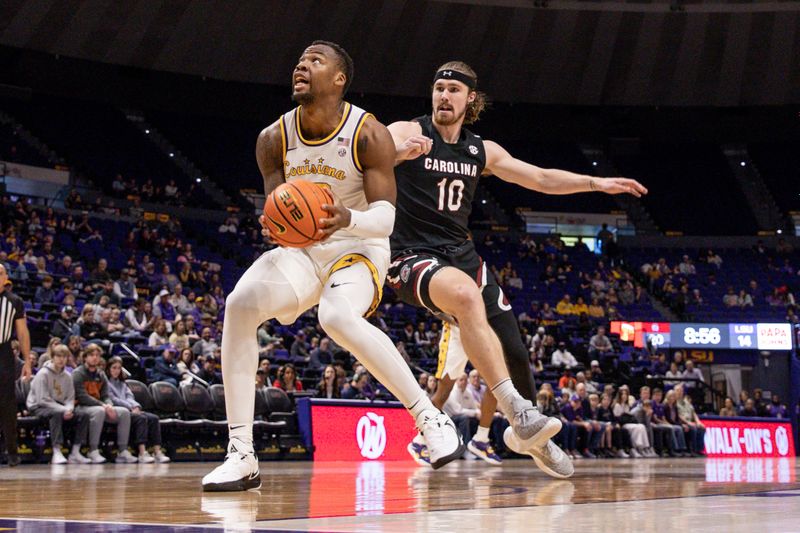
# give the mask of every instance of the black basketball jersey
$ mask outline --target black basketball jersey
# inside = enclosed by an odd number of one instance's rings
[[[429,154],[402,163],[395,168],[397,187],[396,220],[391,238],[391,248],[393,252],[422,247],[436,247],[461,244],[468,239],[468,221],[476,188],[486,163],[484,144],[480,137],[463,128],[457,142],[453,144],[445,143],[433,125],[431,115],[413,119],[421,125],[422,134],[434,140]]]

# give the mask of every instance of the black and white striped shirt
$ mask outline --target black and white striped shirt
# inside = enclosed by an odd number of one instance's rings
[[[0,346],[10,341],[15,330],[15,320],[21,318],[25,318],[25,314],[24,303],[20,297],[5,289],[0,295]]]

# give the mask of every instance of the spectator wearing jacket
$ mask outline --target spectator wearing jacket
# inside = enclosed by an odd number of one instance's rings
[[[129,410],[134,437],[133,442],[138,446],[138,462],[143,463],[166,463],[171,460],[163,452],[161,446],[162,442],[159,419],[155,414],[143,411],[141,405],[136,401],[132,392],[125,383],[125,377],[121,358],[115,356],[110,359],[106,367],[109,395],[114,405]],[[152,447],[155,452],[152,456],[147,450],[148,445]]]
[[[161,356],[157,357],[155,361],[155,365],[152,372],[153,381],[164,381],[177,386],[182,376],[182,374],[178,367],[175,359],[177,351],[175,347],[170,345],[164,349]]]
[[[134,463],[138,460],[127,450],[130,428],[130,413],[127,409],[120,407],[114,407],[108,391],[108,381],[105,375],[99,368],[101,360],[101,349],[99,345],[92,343],[87,346],[83,358],[83,364],[73,371],[72,376],[76,399],[76,412],[87,417],[89,421],[89,450],[88,458],[94,463],[103,463],[107,460],[101,455],[98,449],[103,425],[106,421],[117,426],[117,443],[119,450],[116,462]]]
[[[69,455],[69,462],[86,464],[92,461],[81,454],[79,438],[87,429],[85,417],[76,415],[75,410],[75,392],[71,376],[65,370],[66,363],[69,355],[69,349],[64,345],[57,345],[52,350],[51,357],[33,379],[26,403],[28,409],[31,414],[48,420],[53,452],[51,464],[66,464],[68,460],[63,454],[61,449],[64,443],[63,426],[65,422],[73,422],[78,424],[77,437],[73,443],[72,451]]]

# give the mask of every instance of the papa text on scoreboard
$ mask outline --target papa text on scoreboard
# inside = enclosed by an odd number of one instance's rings
[[[726,323],[722,324],[708,323],[631,322],[622,321],[611,321],[610,333],[619,335],[621,340],[634,343],[634,347],[643,348],[649,343],[654,347],[690,349],[695,348],[709,348],[743,350],[791,350],[793,346],[793,333],[791,325],[787,323]]]

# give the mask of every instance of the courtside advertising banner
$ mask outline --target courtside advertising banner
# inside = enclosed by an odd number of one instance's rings
[[[758,422],[754,421],[721,419],[703,419],[702,421],[706,428],[705,439],[705,452],[708,457],[793,457],[795,452],[792,429],[790,422]]]
[[[386,461],[407,460],[411,459],[406,449],[416,433],[414,422],[407,410],[401,407],[377,407],[367,404],[350,406],[332,405],[317,405],[311,403],[311,422],[315,461],[368,461],[377,460]]]

